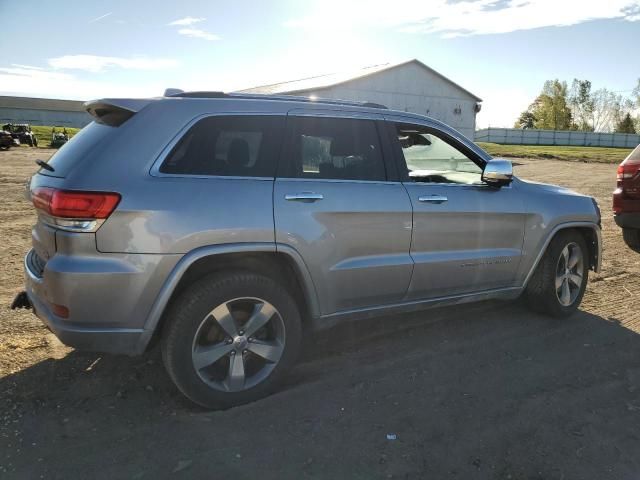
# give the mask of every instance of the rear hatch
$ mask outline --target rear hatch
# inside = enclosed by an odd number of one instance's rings
[[[41,276],[46,263],[57,251],[56,234],[63,233],[92,234],[100,225],[105,214],[95,202],[102,198],[111,203],[107,206],[115,207],[113,194],[100,192],[83,192],[82,185],[69,186],[69,181],[65,180],[73,170],[80,167],[90,168],[94,152],[117,138],[118,130],[126,121],[153,100],[104,99],[85,103],[86,110],[94,117],[94,121],[85,127],[51,157],[47,163],[49,168],[41,168],[32,178],[27,187],[27,195],[36,208],[38,219],[32,231],[33,252],[26,260],[32,272]]]

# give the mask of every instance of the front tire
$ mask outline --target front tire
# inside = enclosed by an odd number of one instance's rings
[[[526,297],[530,308],[536,311],[560,318],[567,317],[576,311],[582,300],[587,284],[589,267],[587,245],[582,235],[578,231],[571,230],[558,233],[552,240],[536,269],[526,288]]]
[[[636,252],[640,253],[640,229],[630,228],[623,228],[623,238],[628,247]]]
[[[206,276],[189,286],[170,307],[163,334],[162,345],[163,361],[170,376],[181,392],[194,402],[206,408],[226,408],[254,401],[272,393],[295,362],[301,342],[301,320],[295,301],[283,287],[272,279],[261,275],[239,272]]]

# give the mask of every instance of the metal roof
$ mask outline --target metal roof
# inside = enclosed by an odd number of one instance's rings
[[[37,110],[41,110],[84,112],[85,110],[82,101],[39,98],[26,97],[4,96],[0,96],[0,108],[30,109]]]
[[[253,87],[248,89],[238,90],[238,93],[281,94],[295,94],[324,89],[343,84],[375,74],[380,72],[397,68],[413,63],[429,71],[473,98],[480,103],[482,99],[472,93],[438,72],[416,59],[412,59],[398,64],[384,64],[367,67],[354,71],[328,74],[295,80],[272,84]]]

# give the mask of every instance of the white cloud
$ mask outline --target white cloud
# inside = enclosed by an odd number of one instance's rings
[[[346,30],[363,27],[395,28],[408,33],[436,33],[446,38],[461,36],[504,33],[550,26],[567,26],[600,19],[623,19],[629,21],[640,21],[640,0],[462,0],[454,3],[446,0],[431,0],[426,6],[424,0],[406,0],[399,9],[396,4],[381,0],[360,0],[349,2],[338,0],[324,0],[303,17],[290,20],[284,24],[293,28]],[[334,15],[335,11],[340,11],[340,15]]]
[[[100,72],[108,68],[117,67],[125,69],[144,70],[157,70],[161,69],[172,68],[178,65],[177,61],[173,59],[138,57],[126,58],[89,55],[67,55],[60,57],[52,58],[48,60],[49,65],[56,69],[68,69],[83,70],[91,72]]]
[[[104,14],[89,21],[88,23],[94,23],[99,21],[111,15],[112,15],[113,12],[109,12],[105,14]]]
[[[28,68],[23,68],[15,67],[0,67],[0,95],[9,95],[30,96],[50,98],[62,98],[86,100],[93,98],[116,97],[149,97],[161,95],[165,86],[161,84],[147,81],[135,85],[129,84],[124,85],[108,81],[96,81],[79,79],[71,74],[47,70]]]
[[[173,26],[188,26],[206,20],[206,18],[202,17],[192,17],[189,16],[182,18],[169,23],[166,25]]]
[[[43,70],[43,68],[41,67],[27,65],[21,64],[12,64],[12,67],[16,67],[24,69],[33,70]]]
[[[178,34],[194,38],[198,38],[207,40],[211,41],[218,40],[219,36],[209,32],[200,29],[194,28],[183,28],[178,30]]]
[[[35,80],[44,82],[49,81],[63,81],[68,80],[72,77],[68,74],[60,72],[47,71],[41,68],[22,65],[14,64],[10,67],[0,67],[0,78],[6,78],[8,83],[18,83],[24,80]]]

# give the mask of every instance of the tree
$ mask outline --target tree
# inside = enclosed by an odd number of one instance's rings
[[[629,125],[633,124],[635,130],[640,132],[640,78],[630,96],[626,97],[604,88],[592,91],[592,83],[588,80],[574,79],[569,94],[566,82],[557,79],[546,81],[541,92],[527,110],[521,113],[515,124],[515,128],[529,128],[559,130],[574,130],[604,132],[612,132],[622,128],[629,129]]]
[[[536,119],[534,123],[535,128],[541,129],[560,130],[567,130],[571,128],[572,124],[572,116],[567,99],[567,84],[556,79],[546,81],[541,92],[529,109]]]
[[[637,83],[632,92],[632,98],[637,108],[640,108],[640,78],[638,78]]]
[[[514,124],[514,128],[525,129],[533,129],[536,121],[535,115],[529,110],[524,110],[520,115],[518,119]]]
[[[591,123],[594,131],[601,132],[610,132],[614,130],[616,124],[623,119],[625,113],[629,107],[629,102],[620,95],[610,91],[605,88],[594,91],[592,95],[593,109]]]
[[[572,85],[571,91],[569,95],[569,100],[575,125],[577,130],[586,131],[594,131],[590,121],[593,113],[594,105],[591,92],[591,82],[588,80],[582,80],[574,79]]]
[[[635,87],[632,92],[632,99],[636,112],[640,112],[640,78],[639,78]],[[636,132],[640,132],[640,113],[638,113],[634,121],[635,125]]]
[[[635,129],[634,122],[629,112],[627,112],[625,116],[618,122],[615,129],[615,133],[629,133],[633,134],[636,133]]]

